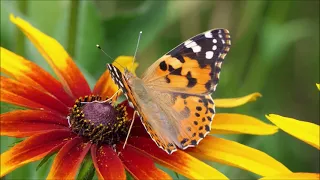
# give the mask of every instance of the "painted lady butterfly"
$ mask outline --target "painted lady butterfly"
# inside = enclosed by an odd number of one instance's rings
[[[145,128],[155,143],[161,148],[169,154],[177,150],[176,146],[182,149],[195,146],[211,131],[211,124],[215,111],[214,103],[210,94],[214,92],[218,83],[221,69],[222,63],[231,45],[229,31],[225,29],[214,29],[197,35],[181,44],[163,56],[150,66],[141,78],[135,76],[126,69],[123,75],[119,69],[111,64],[107,65],[113,80],[118,85],[137,112]]]

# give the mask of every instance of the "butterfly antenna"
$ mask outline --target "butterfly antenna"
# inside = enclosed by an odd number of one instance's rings
[[[113,58],[104,51],[98,43],[96,46],[96,47],[101,50],[104,54],[112,60],[114,60],[114,58]],[[113,61],[119,65],[123,68],[126,68],[121,65],[122,64],[117,63],[119,62]]]
[[[138,38],[138,39],[135,51],[134,56],[132,63],[132,69],[134,67],[134,63],[138,49],[141,37],[142,31],[140,31]]]

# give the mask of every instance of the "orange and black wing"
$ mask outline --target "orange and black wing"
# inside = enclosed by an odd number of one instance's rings
[[[161,89],[176,92],[181,92],[189,94],[209,94],[214,92],[219,81],[221,66],[226,55],[229,51],[231,45],[231,41],[229,31],[225,29],[214,29],[200,34],[182,43],[159,59],[145,72],[142,78],[145,84]]]

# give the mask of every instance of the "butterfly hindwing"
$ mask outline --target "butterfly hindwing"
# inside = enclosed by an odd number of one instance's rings
[[[193,94],[209,94],[213,92],[218,84],[222,63],[226,55],[230,48],[231,44],[230,36],[228,30],[224,29],[214,29],[198,35],[184,42],[172,50],[155,62],[145,73],[142,78],[145,82],[145,83],[159,88],[160,89],[169,89],[172,91]]]
[[[171,129],[166,132],[168,137],[170,137],[179,148],[184,149],[195,146],[210,132],[212,120],[215,112],[214,107],[214,103],[210,95],[199,95],[199,96],[180,93],[160,92],[155,91],[150,94],[157,94],[156,97],[160,97],[157,102],[163,111],[162,113],[165,114],[166,119]]]

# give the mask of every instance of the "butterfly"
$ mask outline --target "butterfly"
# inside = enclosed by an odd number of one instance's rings
[[[158,146],[169,154],[171,154],[179,148],[184,149],[195,146],[211,131],[211,125],[215,112],[215,106],[211,95],[215,90],[218,83],[222,64],[226,55],[229,51],[231,44],[230,35],[228,29],[213,29],[195,36],[179,45],[164,55],[151,65],[144,73],[141,78],[137,77],[126,69],[123,73],[116,67],[111,64],[106,64],[113,80],[124,94],[139,116],[146,130],[152,139]]]

